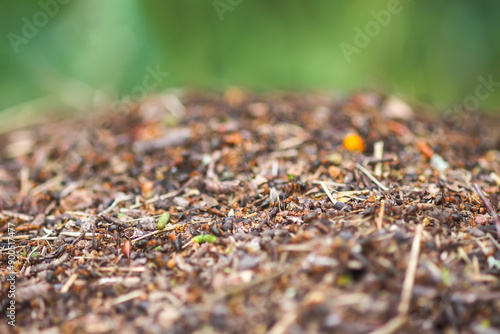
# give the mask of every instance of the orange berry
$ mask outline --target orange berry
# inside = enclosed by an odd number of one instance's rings
[[[343,144],[343,145],[347,150],[352,151],[356,151],[363,152],[365,147],[364,148],[364,143],[362,138],[359,135],[352,133],[344,137]]]

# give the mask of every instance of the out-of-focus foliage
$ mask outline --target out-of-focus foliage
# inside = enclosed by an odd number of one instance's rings
[[[376,1],[372,0],[344,1],[318,0],[309,1],[279,0],[154,1],[112,0],[42,0],[4,2],[0,11],[0,76],[0,110],[29,101],[55,102],[61,105],[82,108],[98,101],[180,86],[220,89],[233,85],[259,90],[278,89],[345,91],[372,89],[399,94],[445,108],[477,94],[480,76],[500,83],[500,44],[496,35],[500,30],[500,3],[492,1]],[[500,103],[499,85],[492,85],[488,96],[481,94],[478,109],[496,109]],[[367,28],[371,35],[360,43],[356,44],[357,27],[365,34]],[[347,58],[342,49],[347,44],[358,49]],[[388,17],[382,15],[399,2],[398,11]],[[36,32],[25,27],[32,24]]]

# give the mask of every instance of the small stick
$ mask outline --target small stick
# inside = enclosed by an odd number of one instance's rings
[[[81,232],[81,233],[71,244],[71,245],[75,245],[76,244],[81,240],[85,238],[86,234],[85,232]]]
[[[145,296],[145,292],[141,290],[136,290],[121,296],[115,299],[112,303],[113,306],[132,300],[143,296],[144,294]]]
[[[276,176],[274,177],[278,176],[279,168],[279,161],[275,159],[274,158],[271,162],[271,175]]]
[[[115,208],[118,204],[122,202],[127,201],[133,198],[133,196],[121,195],[123,196],[118,196],[112,203],[111,205],[100,213],[99,212],[98,216],[102,216],[106,214]]]
[[[366,160],[365,159],[365,164],[370,165],[375,165],[379,163],[386,163],[399,161],[398,160],[396,156],[388,156],[390,157],[380,158],[382,159],[370,158]]]
[[[30,235],[18,235],[13,237],[7,236],[1,237],[0,240],[18,240],[29,239]]]
[[[317,184],[321,185],[323,183],[329,185],[327,186],[336,187],[343,187],[348,185],[344,183],[333,182],[331,181],[325,181],[315,180],[310,183],[315,184]]]
[[[274,208],[270,210],[266,217],[259,223],[259,225],[257,229],[260,231],[265,223],[266,224],[270,227],[275,229],[275,225],[270,221],[277,215],[278,211],[278,209],[279,208],[275,207]]]
[[[102,213],[101,218],[107,222],[111,224],[115,224],[121,227],[125,228],[129,227],[128,225],[124,223],[118,218],[112,216],[106,213]]]
[[[182,186],[178,190],[159,196],[160,197],[158,199],[162,200],[167,198],[176,196],[180,194],[195,181],[198,180],[198,176],[196,175],[191,178]],[[154,201],[149,200],[145,203],[152,203],[156,201]]]
[[[3,215],[16,218],[27,221],[28,220],[32,220],[33,218],[33,216],[21,213],[5,210],[3,210],[1,211],[2,215]]]
[[[211,213],[222,217],[226,217],[226,215],[221,211],[215,208],[209,208],[207,211]]]
[[[359,164],[356,164],[356,167],[364,174],[375,184],[382,190],[384,191],[388,191],[389,189],[379,182],[369,171]]]
[[[78,232],[60,232],[59,236],[60,235],[72,237],[76,237],[75,238],[79,237],[84,233]],[[36,238],[30,239],[31,241],[38,240],[53,240],[58,238],[56,237],[39,237],[41,238]],[[96,236],[92,234],[94,233],[86,232],[80,240],[82,240],[84,238],[92,238]],[[112,238],[112,235],[110,234],[100,233],[101,236],[105,236],[111,238]]]
[[[64,285],[61,289],[60,293],[63,294],[69,291],[69,290],[78,277],[78,275],[77,273],[73,273],[73,274]]]
[[[500,245],[489,232],[488,235],[489,238],[496,247],[500,250]]]
[[[498,185],[500,185],[500,176],[497,174],[493,172],[492,173],[491,171],[490,176],[497,184]]]
[[[63,213],[70,215],[74,215],[89,216],[93,216],[93,214],[77,211],[66,211]]]
[[[418,262],[418,258],[420,251],[420,245],[423,228],[423,225],[417,225],[416,228],[415,234],[410,252],[410,258],[405,275],[401,296],[401,300],[398,306],[398,315],[393,318],[382,327],[370,333],[372,334],[388,334],[396,332],[407,320],[407,314],[409,310],[411,299],[415,276]]]
[[[398,315],[392,319],[386,324],[382,327],[376,330],[371,332],[370,334],[389,334],[394,333],[397,329],[398,331],[399,327],[403,325],[406,320],[406,316]]]
[[[378,219],[377,222],[377,229],[381,229],[382,228],[384,212],[385,210],[385,202],[383,199],[381,202],[381,206]]]
[[[500,237],[500,218],[489,201],[484,194],[482,190],[478,184],[474,182],[474,188],[477,193],[480,197],[483,202],[490,213],[496,225],[497,233],[499,239]]]
[[[383,165],[381,161],[383,157],[384,143],[383,141],[379,141],[375,143],[374,144],[374,158],[380,161],[376,163],[374,173],[377,178],[381,178],[382,176],[382,169]]]
[[[63,235],[71,237],[78,237],[82,234],[79,232],[71,232],[67,231],[69,232],[60,232],[60,235]],[[90,233],[85,233],[84,237],[90,237],[93,235]]]
[[[423,226],[419,224],[416,227],[415,233],[410,253],[410,258],[406,272],[401,295],[401,300],[398,306],[398,312],[404,316],[409,310],[412,294],[417,267],[419,254],[420,254],[420,244],[422,236]]]
[[[57,237],[38,237],[40,238],[35,238],[31,239],[31,241],[35,241],[50,240],[55,240],[59,238]]]
[[[35,195],[39,193],[49,189],[55,186],[60,183],[63,179],[63,178],[62,174],[58,175],[31,189],[31,195]]]
[[[191,239],[189,242],[184,245],[183,245],[182,249],[184,249],[190,245],[194,243],[194,239]]]
[[[321,181],[320,183],[323,189],[327,195],[334,205],[335,205],[337,201],[335,200],[330,192],[327,187],[325,183],[326,182]]]
[[[151,236],[168,231],[173,230],[179,225],[177,224],[175,225],[171,225],[164,228],[165,229],[155,231],[142,236],[132,240],[130,241],[133,243]]]
[[[21,197],[22,197],[26,196],[29,192],[30,191],[29,176],[29,168],[25,167],[23,167],[20,171],[20,184],[21,184],[20,188],[20,193]]]
[[[358,195],[366,195],[371,193],[371,191],[366,189],[362,190],[356,190],[348,191],[336,192],[336,195],[339,197],[352,197]]]

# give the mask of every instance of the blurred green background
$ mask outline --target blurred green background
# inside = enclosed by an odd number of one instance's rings
[[[24,109],[62,108],[83,110],[100,101],[108,101],[128,95],[139,97],[144,93],[157,91],[171,87],[187,87],[220,90],[233,85],[259,91],[279,89],[348,92],[370,89],[396,94],[444,109],[468,100],[473,109],[499,110],[500,100],[500,46],[497,35],[500,30],[500,1],[452,1],[370,0],[346,1],[316,0],[309,1],[279,0],[207,0],[172,1],[136,0],[41,0],[37,1],[2,2],[0,14],[0,32],[3,36],[0,46],[0,113],[19,112]],[[480,89],[480,76],[494,83]],[[156,70],[161,74],[151,75]]]

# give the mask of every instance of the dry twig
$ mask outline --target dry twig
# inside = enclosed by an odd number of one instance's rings
[[[402,289],[400,302],[398,306],[398,315],[382,327],[372,332],[372,334],[389,334],[394,332],[405,323],[410,306],[411,299],[415,278],[420,250],[420,245],[422,236],[423,226],[421,225],[417,225],[410,253],[410,257],[405,276]]]
[[[376,185],[382,190],[384,191],[388,191],[389,189],[381,183],[365,168],[359,164],[356,164],[356,167],[364,174]]]

